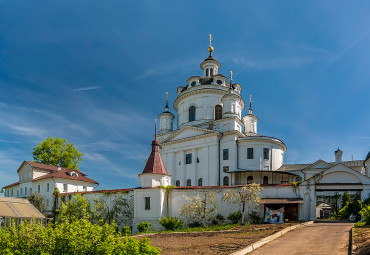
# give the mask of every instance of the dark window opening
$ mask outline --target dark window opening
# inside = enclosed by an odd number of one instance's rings
[[[189,109],[189,122],[194,121],[195,121],[196,110],[195,106],[191,106]]]
[[[196,84],[196,82],[194,80],[191,84],[191,86],[195,86]]]
[[[202,186],[202,178],[199,178],[198,181],[198,186]]]
[[[229,172],[229,166],[224,166],[223,168],[223,172]]]
[[[214,69],[212,67],[210,70],[210,74],[211,76],[214,75]]]
[[[192,164],[192,154],[190,153],[191,154],[186,154],[186,164]]]
[[[206,69],[206,76],[209,76],[209,69]]]
[[[176,186],[180,186],[180,181],[178,179],[176,182]]]
[[[223,160],[228,160],[229,158],[229,150],[227,149],[223,149]]]
[[[198,156],[197,158],[197,163],[200,163]]]
[[[225,176],[223,179],[223,186],[228,186],[229,184],[229,177]]]
[[[187,183],[187,186],[191,186],[191,180],[189,178],[186,183]]]
[[[215,108],[215,120],[218,120],[222,118],[222,106],[220,105],[216,105]]]
[[[145,197],[145,210],[150,210],[150,197]]]
[[[252,176],[248,176],[247,180],[247,184],[251,184],[253,181],[253,177]]]
[[[222,80],[218,80],[215,82],[219,85],[223,84],[222,83]]]
[[[264,148],[263,151],[264,159],[268,160],[269,158],[269,149],[268,148]]]
[[[265,176],[263,178],[263,184],[268,184],[268,178],[269,177]]]
[[[253,155],[254,157],[253,153],[254,154],[253,152],[253,148],[247,148],[247,159],[253,159]]]

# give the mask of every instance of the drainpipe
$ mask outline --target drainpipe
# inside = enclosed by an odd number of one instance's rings
[[[219,168],[218,182],[218,186],[222,186],[220,184],[221,168],[221,155],[220,157],[221,149],[221,140],[223,136],[223,133],[221,133],[221,136],[218,141],[218,152]]]

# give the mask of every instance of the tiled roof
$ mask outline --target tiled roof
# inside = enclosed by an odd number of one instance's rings
[[[313,164],[284,164],[286,165],[282,165],[278,170],[279,171],[287,171],[302,170]],[[363,161],[361,160],[356,160],[352,161],[344,161],[340,163],[348,167],[358,167],[363,165]],[[337,164],[334,162],[326,162],[333,165]]]
[[[159,151],[159,144],[158,140],[153,140],[152,145],[152,150],[150,155],[148,159],[147,160],[145,167],[142,173],[143,174],[149,173],[154,174],[159,174],[168,175],[167,171],[164,164]]]
[[[19,183],[20,182],[17,182],[10,184],[2,188],[6,188],[18,185]]]
[[[99,193],[110,193],[127,192],[134,190],[132,189],[114,189],[110,190],[101,190],[87,191],[77,192],[73,192],[63,193],[63,195],[67,195],[80,194]]]
[[[31,181],[35,181],[43,179],[52,178],[59,178],[73,180],[79,181],[92,183],[96,184],[100,184],[99,183],[91,179],[86,177],[86,175],[79,171],[78,171],[71,169],[65,168],[61,168],[61,170],[60,171],[56,171],[42,176],[34,179]],[[77,177],[73,176],[70,175],[71,172],[75,172],[79,175]]]

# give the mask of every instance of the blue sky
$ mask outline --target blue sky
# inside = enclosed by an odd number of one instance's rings
[[[308,163],[320,159],[334,161],[334,149],[339,146],[344,152],[344,160],[363,159],[370,149],[370,14],[370,3],[361,1],[83,1],[0,1],[0,187],[18,180],[15,172],[23,160],[32,160],[32,148],[48,136],[67,138],[85,155],[80,167],[90,177],[100,182],[100,189],[138,187],[138,175],[142,170],[150,150],[154,120],[163,110],[166,90],[169,92],[171,105],[176,96],[176,88],[192,75],[201,75],[199,64],[207,57],[208,33],[213,35],[214,57],[222,63],[220,72],[226,75],[233,69],[234,81],[242,85],[244,99],[252,92],[254,113],[259,117],[259,133],[282,139],[287,144],[286,163]]]

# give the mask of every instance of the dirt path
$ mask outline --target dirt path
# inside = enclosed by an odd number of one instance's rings
[[[351,223],[315,223],[287,233],[281,237],[265,245],[250,254],[255,255],[267,255],[265,254],[273,255],[308,254],[316,254],[314,255],[323,254],[334,255],[348,254],[348,250],[349,231],[353,224]]]

